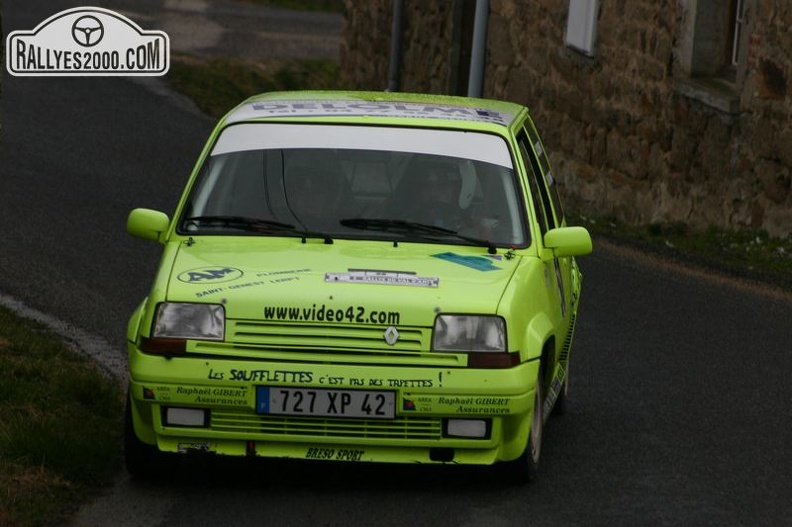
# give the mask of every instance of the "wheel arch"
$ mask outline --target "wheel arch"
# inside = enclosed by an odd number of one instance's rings
[[[541,312],[536,315],[530,322],[527,327],[523,339],[525,353],[524,360],[544,359],[546,352],[546,346],[548,342],[555,342],[554,326],[549,318],[545,313]]]

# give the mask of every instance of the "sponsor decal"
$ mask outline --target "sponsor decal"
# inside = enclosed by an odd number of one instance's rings
[[[541,143],[537,140],[534,144],[534,149],[536,153],[537,157],[542,157],[544,152]]]
[[[263,310],[264,319],[271,320],[305,321],[312,322],[328,322],[370,324],[386,324],[394,326],[399,324],[401,319],[401,313],[397,311],[373,310],[368,309],[363,306],[348,306],[336,308],[322,304],[318,306],[314,303],[311,307],[289,306],[265,306]]]
[[[440,253],[431,256],[483,272],[501,270],[501,268],[495,265],[491,259],[487,257],[462,255],[448,252],[450,253]]]
[[[236,280],[244,275],[243,271],[229,267],[217,267],[213,268],[202,268],[184,272],[177,277],[182,282],[193,284],[204,284],[211,283],[212,287],[194,293],[197,298],[252,287],[264,286],[270,284],[280,284],[300,280],[300,274],[310,272],[310,269],[302,269],[275,271],[258,272],[255,276],[262,279],[233,284],[226,286],[220,286],[215,284]]]
[[[365,453],[365,450],[347,449],[339,449],[319,447],[311,447],[306,450],[305,459],[326,460],[344,461],[355,462],[360,461]]]
[[[405,393],[402,402],[402,410],[419,413],[485,415],[506,415],[513,413],[511,409],[512,399],[508,397],[496,396],[440,396],[434,395]]]
[[[181,273],[176,277],[179,281],[192,284],[203,284],[208,282],[217,283],[223,283],[232,281],[242,277],[244,274],[241,270],[231,267],[207,267],[189,270]]]
[[[212,451],[211,443],[205,442],[194,442],[184,443],[180,442],[177,446],[177,450],[179,453],[198,452],[202,452],[207,453]]]
[[[436,288],[439,284],[439,278],[435,277],[422,277],[413,272],[377,271],[379,270],[357,270],[351,269],[345,273],[325,273],[325,282],[364,283],[364,284],[395,285]]]
[[[454,413],[463,414],[490,415],[503,415],[509,413],[508,407],[510,400],[505,397],[445,397],[441,396],[435,401],[438,405],[452,408]]]
[[[142,387],[143,399],[147,400],[174,403],[208,404],[226,406],[248,406],[248,386],[228,387],[206,386],[185,386],[159,385],[152,387]],[[217,378],[210,369],[209,380],[222,380],[222,376]]]
[[[267,382],[290,383],[304,384],[313,382],[313,373],[304,371],[274,370],[260,369],[256,370],[236,369],[230,369],[228,377],[225,377],[226,380],[234,381],[255,382]],[[212,369],[209,378],[216,380],[225,378],[222,372],[218,378]]]
[[[365,387],[412,388],[429,388],[442,385],[442,379],[438,382],[428,378],[410,378],[350,377],[337,375],[319,374],[314,372],[301,370],[240,369],[218,370],[210,368],[207,375],[207,379],[215,381],[230,381],[261,384],[262,383],[272,383],[280,385],[297,385],[304,386],[311,385],[345,387]],[[179,388],[186,391],[181,395],[188,395],[235,397],[246,398],[243,392],[235,393],[235,389],[229,388],[219,392],[215,389],[205,388]]]
[[[16,76],[161,76],[168,72],[170,48],[168,35],[162,31],[145,31],[125,16],[107,9],[95,7],[78,7],[59,12],[40,23],[35,29],[13,31],[7,37],[5,54],[7,71]]]
[[[295,281],[300,279],[300,274],[311,272],[311,269],[287,269],[289,270],[271,271],[261,272],[256,274],[257,277],[266,277],[269,283],[281,283]]]
[[[247,387],[233,388],[190,387],[184,387],[178,386],[175,390],[174,394],[176,399],[197,404],[207,404],[225,406],[247,406],[247,402],[248,396]]]
[[[543,416],[547,416],[551,410],[557,399],[561,394],[563,387],[563,383],[566,377],[566,370],[559,364],[558,370],[552,382],[547,394],[543,408],[542,407]]]
[[[504,113],[488,109],[462,106],[419,104],[404,102],[368,101],[343,100],[323,101],[299,100],[301,101],[279,101],[267,102],[261,101],[252,103],[251,108],[258,116],[267,117],[306,116],[372,116],[410,118],[416,117],[486,122],[505,124],[510,122],[512,116]]]

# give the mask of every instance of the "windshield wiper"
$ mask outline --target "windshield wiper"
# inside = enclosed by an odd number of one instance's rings
[[[294,225],[284,223],[275,221],[251,217],[228,215],[213,215],[209,216],[201,216],[191,217],[184,220],[186,222],[193,222],[197,224],[222,225],[225,226],[247,228],[257,230],[271,228],[286,230],[291,230],[296,229]]]
[[[354,218],[340,220],[341,225],[350,228],[373,231],[390,232],[402,234],[414,234],[420,237],[436,240],[439,237],[450,237],[469,242],[475,245],[486,247],[489,254],[496,254],[497,251],[494,243],[487,240],[463,235],[454,230],[427,224],[397,219]]]
[[[295,225],[266,219],[251,217],[228,215],[212,215],[208,216],[201,216],[191,217],[184,220],[185,222],[192,222],[199,224],[219,225],[255,231],[285,231],[291,233],[300,235],[305,243],[306,238],[322,238],[326,244],[333,244],[332,238],[327,234],[299,229]]]

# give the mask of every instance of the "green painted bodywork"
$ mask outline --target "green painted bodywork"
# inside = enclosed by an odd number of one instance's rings
[[[581,277],[573,257],[591,251],[591,240],[585,230],[559,228],[540,237],[527,183],[522,185],[532,242],[527,248],[499,249],[495,255],[471,245],[338,239],[329,244],[320,238],[279,236],[189,236],[177,233],[175,220],[165,224],[161,213],[139,209],[130,214],[129,233],[162,243],[164,250],[150,292],[133,313],[128,328],[129,390],[134,428],[139,440],[170,452],[213,452],[218,454],[386,462],[436,462],[435,449],[454,449],[453,463],[488,464],[517,458],[525,451],[534,407],[534,390],[541,364],[545,371],[548,414],[566,379],[572,334],[580,296]],[[190,188],[221,130],[229,123],[244,121],[339,123],[471,130],[502,136],[516,153],[516,136],[529,118],[527,109],[516,104],[465,98],[367,92],[301,92],[260,95],[243,103],[220,121],[200,156],[173,218],[180,218]],[[312,388],[393,390],[396,394],[396,419],[384,425],[387,434],[362,425],[361,420],[271,417],[255,414],[257,385]],[[519,357],[511,368],[469,368],[467,353],[432,352],[432,329],[439,314],[497,315],[505,320],[508,351]],[[224,341],[187,340],[187,355],[169,357],[141,352],[142,339],[150,337],[156,305],[165,302],[214,303],[224,306],[226,321]],[[383,270],[436,279],[436,286],[335,282],[326,276],[360,270]],[[210,409],[213,423],[208,427],[165,427],[160,418],[165,407]],[[487,419],[491,430],[485,439],[443,437],[441,429],[445,418]],[[463,108],[451,118],[405,116],[420,113],[419,108]],[[256,108],[308,109],[309,114],[269,115]],[[385,343],[382,335],[390,325],[398,329],[401,338],[393,346]],[[316,115],[309,112],[343,109],[357,114]],[[558,280],[565,272],[567,285],[559,288]],[[331,432],[337,424],[349,432]]]

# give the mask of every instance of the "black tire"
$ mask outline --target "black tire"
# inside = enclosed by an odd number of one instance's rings
[[[127,398],[125,413],[124,456],[127,471],[134,477],[144,479],[160,479],[172,466],[172,459],[158,450],[155,446],[144,443],[136,435],[131,413],[131,401]]]
[[[526,449],[520,457],[505,464],[507,479],[511,482],[517,484],[525,484],[536,480],[538,476],[538,467],[540,458],[544,423],[543,413],[544,397],[543,374],[540,370],[537,380],[535,394],[533,415]]]
[[[565,414],[567,410],[567,399],[568,383],[569,379],[567,373],[567,377],[560,391],[557,396],[553,409],[550,416],[561,416]]]

